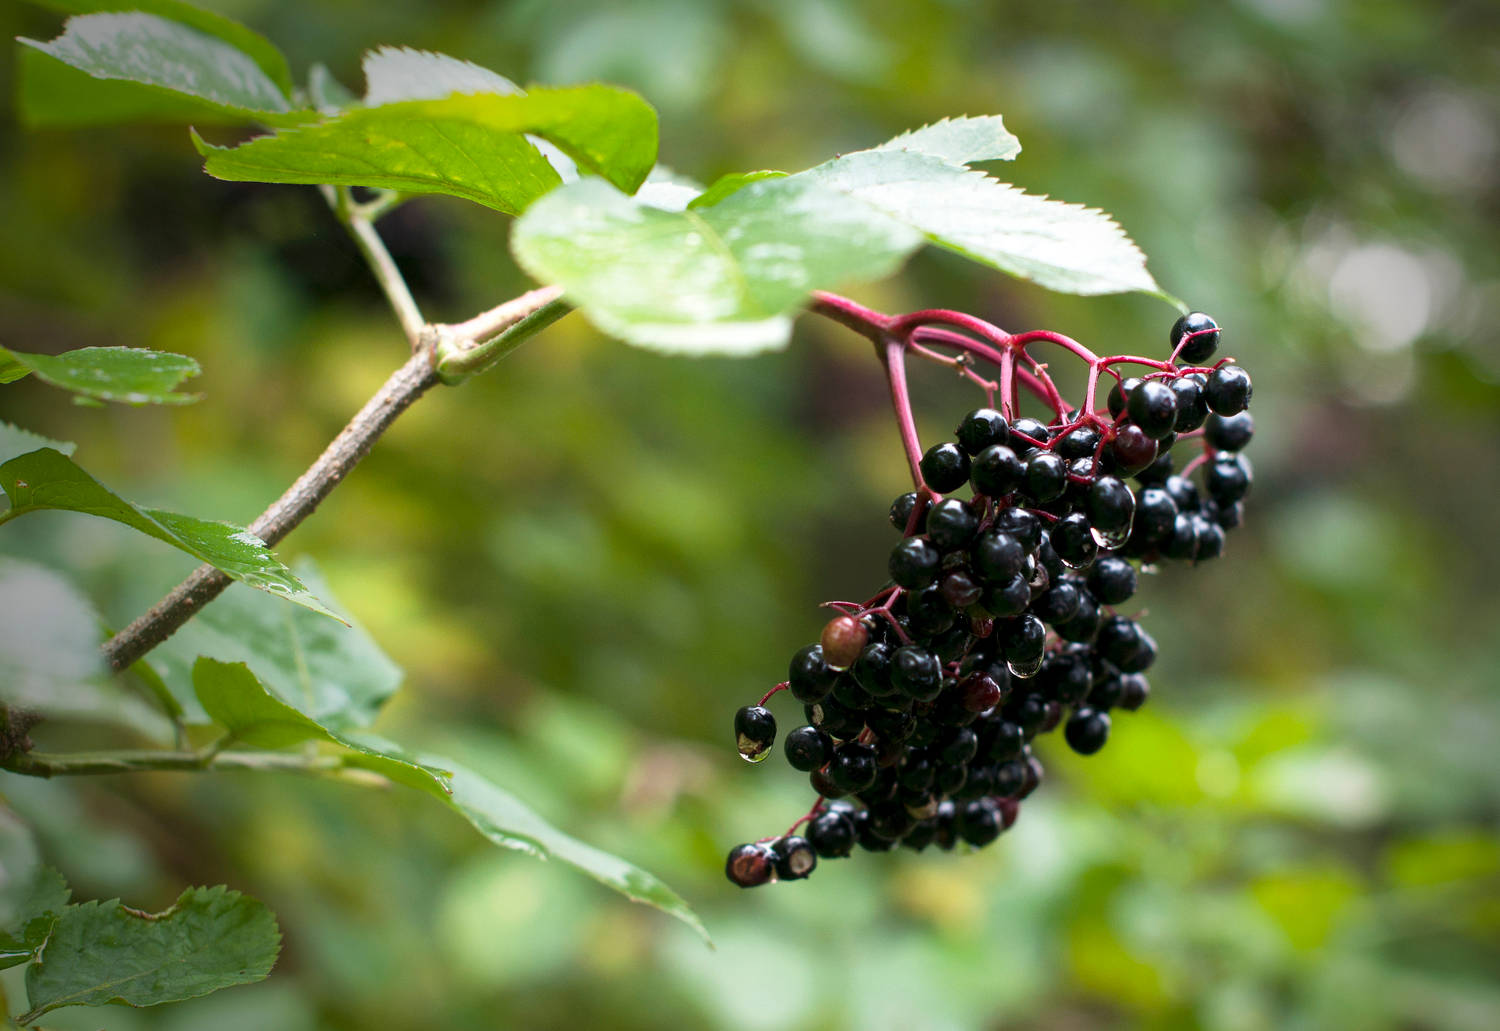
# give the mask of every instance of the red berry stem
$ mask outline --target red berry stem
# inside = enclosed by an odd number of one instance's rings
[[[757,704],[763,707],[769,699],[779,692],[788,689],[790,682],[781,682],[768,691],[760,700]]]

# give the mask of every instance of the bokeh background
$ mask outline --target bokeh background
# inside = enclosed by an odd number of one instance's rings
[[[300,75],[317,59],[358,88],[361,50],[384,43],[441,49],[529,82],[608,80],[637,87],[663,114],[662,161],[701,180],[759,166],[798,169],[948,114],[1002,113],[1026,150],[998,173],[1033,190],[1113,210],[1167,289],[1216,316],[1256,383],[1256,489],[1223,561],[1148,579],[1140,596],[1162,649],[1147,709],[1119,717],[1110,748],[1086,761],[1044,744],[1049,777],[1011,833],[983,853],[868,856],[823,866],[811,881],[742,893],[722,878],[728,846],[781,828],[806,806],[804,779],[779,762],[751,768],[734,756],[728,724],[822,625],[818,600],[868,595],[894,538],[884,516],[906,473],[874,360],[860,339],[805,319],[789,351],[747,360],[676,360],[628,349],[569,317],[482,378],[424,399],[281,553],[314,556],[339,597],[408,673],[381,731],[464,758],[571,832],[656,872],[707,920],[717,952],[656,911],[630,905],[572,870],[499,851],[419,796],[261,774],[0,783],[79,894],[160,909],[190,883],[226,883],[261,897],[280,915],[286,947],[270,981],[162,1010],[60,1011],[51,1024],[74,1029],[929,1028],[1492,1029],[1500,1025],[1500,459],[1500,121],[1500,8],[1486,1],[1256,0],[1074,4],[821,0],[455,3],[231,0],[212,4],[278,41]],[[0,136],[0,334],[22,350],[134,344],[194,355],[204,401],[182,409],[79,408],[30,381],[3,388],[0,415],[78,443],[89,468],[129,498],[248,523],[402,359],[403,344],[357,256],[311,188],[223,184],[203,176],[182,127],[24,132],[9,113]],[[1162,353],[1174,312],[1151,298],[1063,298],[933,252],[892,280],[854,293],[879,308],[969,308],[1009,328],[1054,327],[1108,351]],[[505,219],[457,201],[417,200],[382,224],[429,317],[459,319],[526,287],[507,257]],[[109,524],[49,512],[5,527],[0,546],[73,572],[108,619],[124,623],[188,571],[188,559]],[[978,394],[926,367],[915,372],[923,436],[939,440]],[[51,38],[58,16],[5,3],[2,34]],[[10,95],[15,53],[2,48],[0,73]]]

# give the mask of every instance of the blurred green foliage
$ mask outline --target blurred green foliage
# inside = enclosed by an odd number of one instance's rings
[[[1038,6],[945,0],[677,0],[416,4],[226,0],[215,5],[281,43],[300,78],[316,59],[356,86],[360,51],[385,42],[443,50],[528,82],[612,81],[636,87],[663,112],[663,161],[701,180],[754,167],[802,167],[948,114],[1001,112],[1027,149],[1005,174],[1032,190],[1111,209],[1142,246],[1166,289],[1213,313],[1256,380],[1257,490],[1223,562],[1148,580],[1141,596],[1163,650],[1148,710],[1120,719],[1112,746],[1086,762],[1052,748],[1046,783],[1006,839],[979,855],[870,856],[826,866],[812,881],[742,894],[720,872],[728,845],[782,826],[805,807],[805,785],[780,763],[750,770],[733,755],[727,722],[819,628],[818,600],[869,593],[891,539],[884,512],[905,474],[875,363],[854,337],[807,321],[786,353],[744,361],[668,359],[623,347],[568,318],[483,377],[417,405],[281,553],[315,555],[332,587],[408,674],[381,731],[443,751],[501,782],[563,828],[662,875],[702,913],[720,948],[564,869],[498,851],[416,796],[261,775],[153,775],[56,784],[7,778],[2,791],[82,897],[120,896],[159,909],[188,884],[225,882],[265,900],[281,919],[287,946],[270,981],[160,1011],[59,1011],[56,1028],[849,1028],[1444,1028],[1500,1027],[1500,549],[1495,548],[1500,414],[1499,8],[1482,0],[1251,0]],[[167,410],[73,408],[33,381],[5,387],[0,415],[85,448],[95,474],[148,503],[248,523],[400,361],[404,345],[353,251],[311,188],[232,185],[203,177],[182,128],[27,133],[11,122],[0,135],[0,342],[36,352],[95,345],[150,346],[196,357],[203,403]],[[1047,326],[1114,350],[1160,352],[1173,314],[1156,300],[1058,297],[931,252],[861,298],[882,308],[967,307],[1012,329]],[[460,319],[526,286],[507,258],[505,219],[459,202],[420,200],[382,225],[430,317]],[[78,572],[108,620],[127,621],[188,571],[187,558],[85,518],[55,513],[7,525],[0,547]],[[915,374],[924,435],[944,434],[973,399],[962,385],[925,368]],[[6,4],[4,34],[51,38],[56,15]]]

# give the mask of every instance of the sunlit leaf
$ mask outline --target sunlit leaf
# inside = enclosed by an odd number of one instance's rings
[[[27,353],[0,347],[0,362],[12,362],[51,385],[92,398],[131,404],[184,404],[198,400],[198,395],[175,392],[175,387],[200,371],[197,362],[186,356],[143,349],[119,347],[88,347],[53,355]],[[0,364],[0,382],[6,381],[5,366]]]
[[[404,47],[382,47],[366,54],[362,63],[367,85],[364,103],[370,107],[404,101],[439,99],[455,94],[519,94],[521,89],[508,79],[479,65],[443,54]]]
[[[927,126],[901,134],[873,149],[877,151],[910,151],[929,155],[954,164],[962,165],[977,162],[1012,159],[1022,151],[1019,140],[1005,129],[1001,116],[981,116],[943,119]]]

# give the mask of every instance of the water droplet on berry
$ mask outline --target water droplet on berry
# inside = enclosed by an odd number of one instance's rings
[[[1094,526],[1090,528],[1091,534],[1096,543],[1102,548],[1109,549],[1116,549],[1122,547],[1130,536],[1130,526],[1123,529],[1107,532],[1102,531]]]
[[[1013,675],[1020,678],[1030,678],[1038,672],[1043,662],[1043,656],[1040,655],[1033,659],[1021,660],[1007,660],[1007,666]]]

